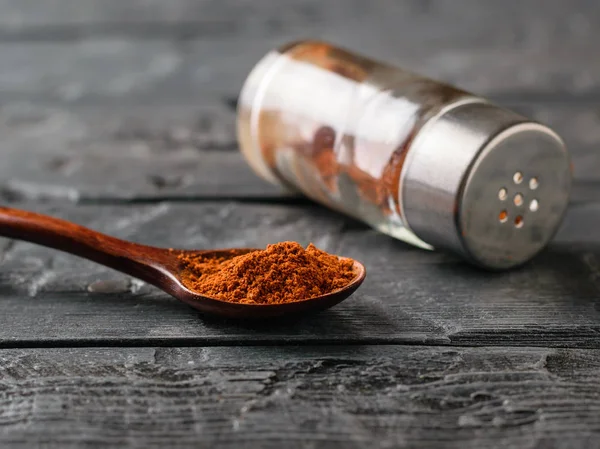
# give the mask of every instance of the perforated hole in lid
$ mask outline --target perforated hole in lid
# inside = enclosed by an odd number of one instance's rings
[[[530,211],[535,212],[539,209],[539,203],[537,199],[532,199],[529,206]]]
[[[516,228],[522,228],[524,224],[524,220],[522,216],[517,216],[514,221],[514,224]]]
[[[523,174],[520,172],[515,172],[515,174],[513,176],[513,180],[515,184],[521,184],[523,180]]]
[[[518,193],[514,196],[514,198],[513,203],[514,201],[515,206],[519,207],[522,206],[524,199],[522,194]]]
[[[532,177],[529,182],[529,188],[532,190],[534,190],[538,188],[539,184],[539,182],[537,178],[536,177]]]

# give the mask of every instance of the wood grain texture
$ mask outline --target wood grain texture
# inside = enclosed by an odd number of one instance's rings
[[[0,0],[0,200],[75,221],[118,237],[153,245],[198,248],[263,245],[289,239],[362,260],[370,273],[364,286],[347,302],[314,317],[268,325],[253,325],[207,318],[144,283],[77,258],[22,242],[0,239],[0,359],[0,446],[21,448],[122,447],[291,448],[600,448],[598,395],[600,356],[600,164],[598,153],[600,118],[599,3],[591,0],[423,1],[298,0],[241,2],[237,0]],[[323,38],[484,95],[550,124],[564,137],[572,152],[575,178],[573,204],[556,239],[549,249],[523,269],[498,275],[479,272],[450,256],[411,248],[334,213],[286,195],[254,176],[237,151],[234,129],[235,98],[248,71],[266,51],[289,40],[308,36]],[[106,205],[63,205],[64,200]]]
[[[0,350],[0,443],[3,447],[44,448],[100,447],[301,448],[538,448],[591,449],[599,447],[598,394],[600,356],[598,351],[521,348],[479,348],[327,346],[319,347],[173,348],[105,349]]]
[[[69,108],[21,104],[6,105],[0,112],[0,131],[3,135],[2,153],[5,161],[0,168],[0,183],[7,197],[42,199],[94,200],[101,199],[201,198],[279,198],[285,196],[281,189],[260,180],[251,170],[237,149],[234,111],[220,102],[212,105],[193,107],[111,107]]]
[[[0,170],[0,189],[6,199],[58,199],[79,201],[161,199],[205,199],[216,198],[270,200],[289,198],[292,194],[259,179],[251,170],[238,149],[235,128],[235,110],[221,101],[195,106],[159,105],[151,106],[66,106],[35,104],[9,103],[0,108],[0,130],[3,160]],[[600,104],[512,103],[503,104],[553,127],[565,140],[572,154],[575,178],[578,183],[573,193],[573,202],[600,200],[600,154],[597,150],[600,140]]]
[[[34,98],[44,98],[67,102],[103,99],[146,101],[149,96],[157,101],[186,102],[236,95],[247,72],[266,51],[285,42],[309,36],[327,39],[373,56],[486,95],[514,94],[523,91],[558,96],[599,96],[600,63],[595,56],[600,10],[596,2],[529,1],[525,4],[516,0],[488,5],[471,0],[458,2],[365,2],[336,0],[332,2],[296,0],[276,8],[270,0],[247,3],[235,2],[178,0],[173,3],[138,1],[133,2],[54,0],[41,6],[34,2],[6,0],[0,6],[0,61],[0,99],[30,100]]]
[[[369,273],[363,287],[344,303],[312,317],[267,325],[246,324],[208,318],[147,285],[75,257],[22,242],[3,241],[2,268],[0,275],[0,343],[3,347],[76,345],[178,345],[347,343],[352,342],[474,345],[521,345],[598,348],[600,327],[600,233],[596,225],[600,220],[600,203],[572,207],[552,247],[523,269],[500,274],[486,273],[468,266],[452,256],[416,249],[321,208],[207,202],[181,205],[59,207],[35,206],[39,210],[80,223],[110,235],[157,246],[205,249],[210,247],[257,246],[284,240],[295,240],[305,244],[312,242],[323,249],[364,262]]]
[[[309,26],[329,20],[342,20],[346,18],[368,18],[390,14],[400,15],[409,26],[411,19],[420,21],[419,25],[436,23],[440,29],[437,33],[443,33],[473,21],[477,32],[485,27],[474,18],[486,19],[488,29],[498,30],[503,27],[489,18],[517,23],[524,26],[533,22],[542,22],[550,26],[565,26],[565,19],[572,20],[585,12],[591,20],[597,13],[597,4],[591,0],[574,0],[568,5],[559,0],[535,0],[523,4],[513,0],[506,1],[505,6],[485,5],[475,0],[458,0],[450,4],[442,0],[434,0],[424,3],[418,0],[409,0],[401,2],[375,2],[366,4],[360,1],[332,0],[325,2],[314,0],[286,0],[281,3],[282,8],[275,8],[271,0],[256,0],[250,3],[233,0],[172,0],[168,5],[159,0],[131,0],[124,2],[117,0],[51,0],[41,4],[33,0],[0,0],[0,7],[4,14],[0,18],[0,27],[8,32],[51,27],[65,28],[71,26],[92,27],[96,25],[125,27],[137,24],[152,26],[163,24],[174,24],[178,25],[228,22],[235,24],[235,28],[244,28],[245,18],[254,15],[252,23],[245,26],[264,33],[290,26]],[[280,21],[282,26],[275,27]]]

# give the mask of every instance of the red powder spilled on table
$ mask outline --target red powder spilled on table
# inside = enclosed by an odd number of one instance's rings
[[[192,290],[201,294],[230,302],[252,304],[272,304],[298,301],[322,295],[344,287],[355,277],[352,259],[342,259],[318,249],[312,243],[305,249],[297,242],[283,242],[270,245],[264,250],[259,250],[233,257],[224,257],[217,259],[200,255],[191,255],[183,253],[178,257],[184,264],[184,284]]]

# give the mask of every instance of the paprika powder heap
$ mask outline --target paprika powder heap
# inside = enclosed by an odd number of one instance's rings
[[[183,280],[187,287],[196,292],[217,299],[235,303],[254,304],[278,304],[309,299],[329,293],[344,287],[354,279],[353,260],[341,258],[327,253],[310,244],[306,249],[296,242],[283,242],[266,246],[266,250],[258,250],[238,256],[217,258],[182,253],[179,257],[183,264],[184,270]]]

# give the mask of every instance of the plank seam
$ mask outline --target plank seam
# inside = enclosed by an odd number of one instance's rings
[[[588,342],[574,345],[572,344],[538,345],[527,342],[509,344],[505,341],[496,343],[490,342],[480,345],[456,342],[450,339],[441,337],[418,341],[391,339],[370,339],[366,341],[357,339],[338,340],[332,339],[306,340],[296,340],[292,339],[282,340],[250,340],[252,339],[229,341],[203,341],[177,338],[173,339],[150,339],[136,338],[124,340],[120,339],[113,340],[107,339],[56,340],[40,341],[23,340],[19,341],[6,341],[0,342],[0,349],[50,349],[73,348],[144,348],[167,347],[187,348],[216,347],[235,347],[246,346],[263,347],[278,346],[282,347],[289,346],[406,346],[427,347],[436,346],[448,348],[483,348],[488,347],[558,349],[600,349],[600,342],[593,344]]]

